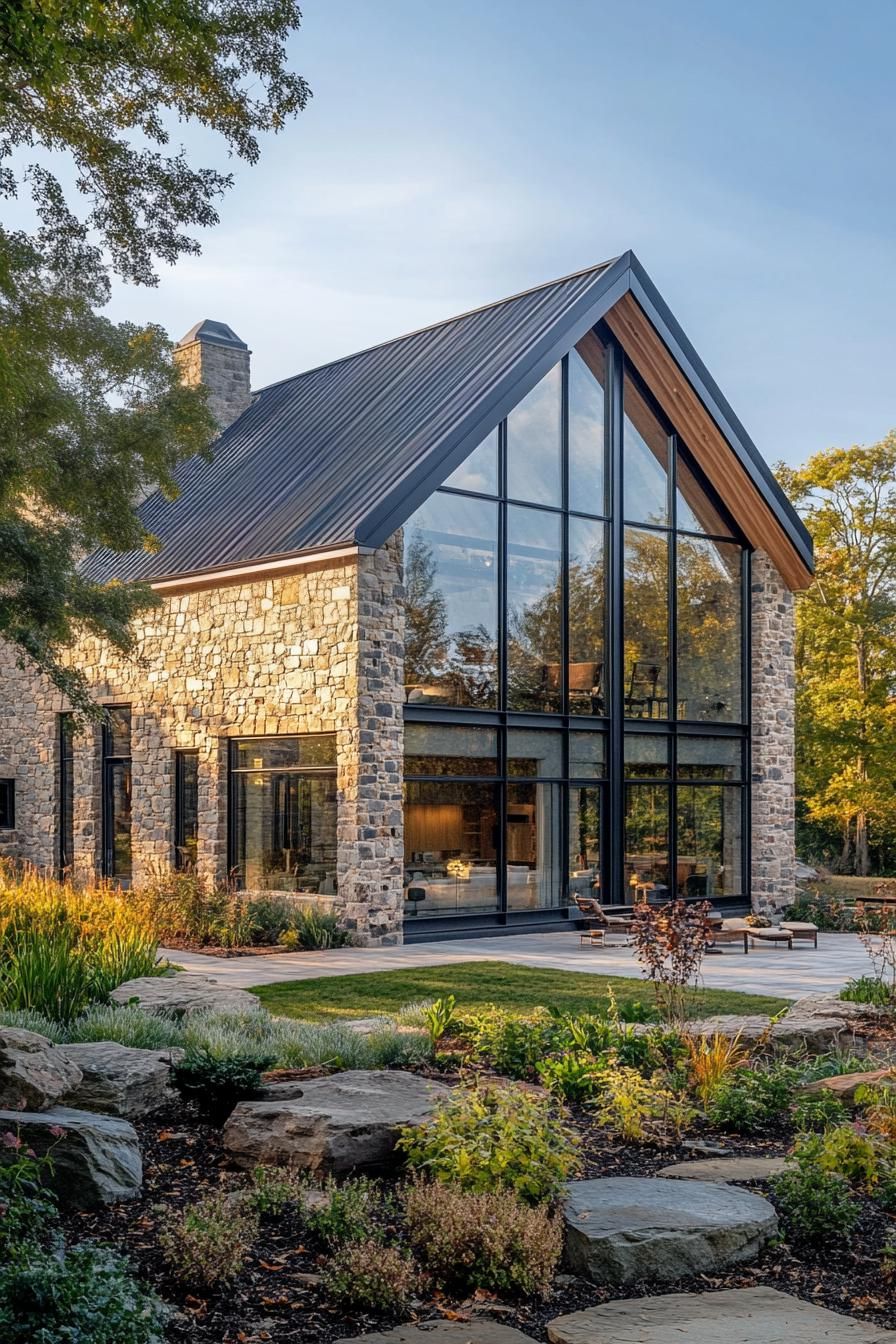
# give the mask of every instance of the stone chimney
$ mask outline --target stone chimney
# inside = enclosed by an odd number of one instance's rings
[[[209,390],[209,404],[220,431],[228,427],[250,404],[250,350],[228,325],[222,322],[205,319],[194,326],[175,346],[174,356],[184,382],[189,385],[204,384]]]

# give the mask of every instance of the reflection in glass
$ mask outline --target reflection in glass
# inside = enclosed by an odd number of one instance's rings
[[[562,369],[558,363],[509,415],[507,421],[507,485],[509,498],[556,506],[562,503],[561,439],[562,433]]]
[[[507,736],[507,771],[510,776],[558,778],[563,776],[562,735],[557,732],[547,732],[537,729],[509,729]]]
[[[107,764],[107,780],[110,834],[108,838],[110,858],[108,876],[126,882],[132,877],[132,847],[131,832],[132,810],[132,781],[130,761],[118,760]]]
[[[528,711],[559,710],[561,706],[561,624],[562,602],[561,565],[561,519],[559,515],[511,505],[508,509],[507,576],[507,648],[508,708]]]
[[[655,778],[663,778],[669,775],[669,755],[670,739],[664,734],[643,734],[629,733],[624,736],[624,769],[626,777]]]
[[[261,737],[237,740],[234,744],[234,768],[269,769],[324,767],[336,767],[336,734],[309,734],[300,736],[276,737]]]
[[[116,705],[104,707],[106,740],[105,753],[107,757],[121,757],[130,756],[131,750],[131,706]]]
[[[676,890],[682,896],[711,900],[716,897],[741,895],[743,891],[741,867],[742,797],[740,788],[711,785],[693,785],[679,784],[677,791],[677,853]]]
[[[664,784],[628,783],[625,787],[625,850],[624,863],[625,879],[632,899],[666,900],[668,895],[669,861],[669,786]]]
[[[624,651],[623,684],[626,718],[663,719],[668,717],[669,534],[633,528],[625,528],[624,616]]]
[[[74,716],[70,713],[61,713],[58,717],[59,766],[57,784],[57,801],[59,877],[63,880],[71,876],[74,859],[74,737],[75,733]]]
[[[605,537],[606,525],[592,520],[570,516],[569,521],[568,544],[569,559],[568,582],[569,713],[601,715],[606,714],[604,645],[606,594]]]
[[[497,732],[492,728],[445,724],[406,723],[405,728],[405,774],[421,776],[494,776],[497,772]]]
[[[562,790],[559,784],[515,782],[507,785],[506,833],[507,909],[518,910],[547,908],[559,904],[562,887],[562,839],[561,816]]]
[[[625,520],[662,526],[668,524],[668,436],[632,379],[626,373],[624,381],[623,505]]]
[[[729,525],[703,488],[685,453],[679,447],[676,464],[676,527],[683,531],[708,533],[712,535],[727,536],[732,533]]]
[[[444,483],[447,487],[493,496],[498,494],[498,432],[497,427],[469,456],[452,474]]]
[[[678,777],[710,779],[739,780],[742,776],[742,740],[738,738],[729,738],[679,735],[677,743]]]
[[[677,541],[678,714],[681,719],[738,722],[742,712],[741,623],[741,549],[737,544],[679,537]]]
[[[241,770],[232,773],[233,807],[233,861],[241,886],[250,890],[279,890],[334,895],[336,891],[336,819],[337,799],[335,774],[304,775],[292,770],[267,771]]]
[[[576,779],[602,778],[606,772],[606,741],[603,733],[591,732],[570,732],[569,737],[569,778]]]
[[[498,908],[497,858],[497,790],[494,784],[452,781],[406,782],[404,794],[405,892],[407,915],[436,915],[462,912],[487,913]]]
[[[436,491],[405,526],[405,675],[407,703],[493,707],[497,704],[497,617],[498,595],[497,534],[498,512],[495,504]]]
[[[568,473],[569,507],[581,513],[602,514],[606,512],[605,489],[604,405],[604,348],[593,333],[589,333],[570,354],[568,378]]]
[[[569,857],[568,870],[570,902],[574,902],[576,897],[590,897],[600,892],[600,877],[601,789],[595,786],[573,786],[569,789]]]
[[[175,868],[182,870],[191,870],[195,868],[198,852],[199,793],[198,786],[198,752],[194,750],[180,750],[175,753],[175,824],[174,833]]]

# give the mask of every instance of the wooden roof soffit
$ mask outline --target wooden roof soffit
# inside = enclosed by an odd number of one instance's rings
[[[809,586],[813,578],[771,509],[761,495],[635,298],[627,293],[606,313],[605,320],[638,372],[752,546],[767,553],[790,588],[798,591]]]

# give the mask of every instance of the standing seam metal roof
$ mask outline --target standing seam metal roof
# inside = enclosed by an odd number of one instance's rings
[[[82,573],[97,581],[167,578],[351,544],[378,545],[414,511],[420,494],[436,487],[527,391],[558,356],[558,342],[574,343],[601,315],[593,306],[602,298],[604,310],[626,288],[631,254],[311,370],[260,390],[247,410],[215,442],[211,462],[191,458],[176,469],[179,497],[172,502],[155,493],[138,510],[145,527],[163,541],[159,552],[97,550],[84,562]]]

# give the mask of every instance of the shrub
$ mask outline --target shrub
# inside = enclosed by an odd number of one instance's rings
[[[554,1050],[557,1043],[557,1023],[546,1009],[539,1009],[525,1016],[516,1016],[494,1007],[490,1007],[463,1022],[461,1030],[479,1056],[483,1058],[498,1072],[514,1079],[533,1077],[538,1063]]]
[[[69,1040],[68,1032],[61,1024],[50,1019],[39,1012],[30,1010],[0,1010],[0,1026],[21,1029],[37,1033],[46,1037],[55,1043],[59,1044]]]
[[[320,1199],[312,1201],[306,1216],[306,1222],[310,1231],[329,1248],[337,1248],[351,1242],[372,1242],[380,1239],[377,1231],[376,1216],[385,1206],[380,1186],[365,1177],[348,1178],[341,1186],[330,1177],[320,1191]]]
[[[821,931],[850,931],[854,928],[852,909],[840,899],[815,888],[800,893],[796,902],[784,910],[782,916],[785,920],[815,923]]]
[[[261,1072],[273,1062],[273,1057],[268,1057],[266,1062],[257,1055],[243,1056],[215,1057],[206,1050],[193,1049],[179,1062],[173,1065],[171,1072],[173,1082],[180,1092],[216,1123],[225,1120],[237,1103],[257,1095],[261,1085]]]
[[[806,1083],[845,1074],[867,1072],[880,1068],[880,1062],[869,1056],[860,1056],[848,1051],[839,1050],[812,1057],[800,1063],[799,1070],[799,1083]]]
[[[260,1007],[256,1010],[241,1012],[208,1011],[192,1014],[183,1021],[181,1043],[188,1053],[204,1054],[219,1060],[233,1059],[254,1060],[259,1071],[269,1068],[277,1053],[271,1038],[276,1035],[276,1028],[270,1016]]]
[[[153,930],[120,890],[104,887],[76,888],[27,869],[18,873],[10,862],[0,860],[0,1007],[9,1010],[35,1011],[58,1022],[70,1022],[92,1001],[106,999],[113,988],[131,978],[152,974],[156,970],[157,942]]]
[[[861,976],[848,981],[838,996],[841,1000],[884,1007],[891,1006],[893,1002],[889,987],[879,979],[871,976]]]
[[[817,1135],[806,1135],[799,1139],[794,1149],[794,1159],[805,1168],[841,1176],[852,1186],[871,1192],[880,1180],[882,1165],[880,1148],[873,1138],[860,1132],[851,1125],[842,1125]]]
[[[210,1288],[233,1279],[243,1267],[258,1232],[258,1218],[247,1202],[218,1190],[179,1212],[159,1205],[154,1210],[160,1220],[158,1244],[172,1274],[185,1283],[195,1287]]]
[[[710,1098],[707,1113],[709,1120],[717,1127],[739,1133],[751,1134],[766,1128],[787,1113],[792,1097],[795,1080],[794,1070],[780,1065],[776,1068],[737,1068],[724,1079]]]
[[[816,1094],[809,1094],[798,1097],[792,1107],[792,1117],[795,1129],[800,1132],[816,1132],[845,1123],[849,1117],[848,1110],[841,1100],[829,1091],[825,1090]]]
[[[351,944],[352,938],[349,931],[340,926],[338,916],[333,912],[310,906],[303,906],[297,910],[294,921],[290,927],[282,932],[278,939],[280,944],[292,950],[311,950],[343,947]]]
[[[519,1088],[494,1086],[474,1088],[457,1088],[423,1125],[404,1128],[399,1143],[412,1167],[425,1172],[440,1181],[457,1185],[466,1190],[485,1192],[510,1189],[527,1202],[537,1204],[558,1197],[564,1183],[577,1165],[577,1146],[575,1137],[545,1097]]]
[[[855,1098],[857,1104],[862,1111],[864,1123],[872,1133],[880,1135],[890,1144],[896,1144],[896,1090],[892,1087],[863,1084],[856,1089]]]
[[[323,1284],[337,1304],[346,1308],[398,1313],[406,1309],[415,1290],[417,1275],[413,1260],[397,1248],[383,1245],[377,1241],[363,1241],[349,1244],[340,1248],[326,1266],[323,1273]]]
[[[640,1141],[653,1137],[665,1137],[670,1133],[678,1137],[688,1129],[696,1116],[696,1112],[666,1086],[659,1075],[647,1080],[636,1070],[622,1065],[614,1064],[599,1075],[600,1091],[595,1101],[599,1123],[626,1140]]]
[[[450,1185],[417,1181],[406,1189],[403,1196],[409,1242],[428,1270],[443,1287],[467,1294],[476,1291],[545,1296],[548,1292],[563,1248],[562,1219],[540,1207],[531,1208],[510,1192],[472,1194]]]
[[[644,975],[653,983],[657,1010],[662,1020],[669,1023],[682,1023],[687,1016],[686,1003],[689,986],[696,984],[711,932],[708,916],[710,907],[707,902],[690,905],[679,899],[658,908],[643,902],[636,907],[632,927],[636,953]]]
[[[808,1162],[772,1178],[771,1185],[784,1231],[788,1239],[798,1245],[821,1247],[846,1242],[857,1224],[860,1214],[860,1208],[843,1176],[820,1171]]]
[[[32,1249],[27,1257],[0,1262],[0,1336],[6,1344],[59,1344],[63,1341],[75,1341],[79,1344],[162,1344],[167,1311],[159,1299],[132,1278],[126,1261],[108,1250],[86,1243],[66,1251]]]
[[[422,1024],[428,1033],[433,1047],[441,1040],[454,1019],[456,1006],[456,997],[452,994],[444,998],[439,998],[422,1010]]]
[[[112,1041],[128,1047],[156,1050],[166,1049],[181,1044],[183,1033],[181,1025],[173,1018],[144,1011],[135,1004],[120,1005],[94,1005],[68,1025],[64,1038],[70,1042]]]
[[[287,1169],[258,1166],[252,1172],[250,1184],[244,1193],[244,1201],[247,1207],[259,1215],[266,1214],[279,1215],[291,1204],[301,1201],[306,1189],[306,1181],[304,1175]]]
[[[52,1158],[49,1153],[39,1157],[26,1150],[18,1135],[8,1132],[0,1134],[0,1146],[15,1151],[15,1157],[10,1157],[0,1165],[0,1258],[27,1255],[54,1230],[58,1215],[55,1198],[50,1191],[44,1188],[44,1178],[52,1170]]]
[[[541,1062],[537,1067],[538,1075],[544,1086],[568,1102],[580,1102],[588,1099],[594,1095],[599,1062],[591,1053],[571,1051],[557,1057],[551,1057]]]
[[[732,1038],[716,1032],[713,1036],[685,1037],[688,1071],[691,1084],[704,1109],[723,1081],[737,1069],[745,1066],[749,1059],[749,1053],[741,1043],[741,1033]]]

